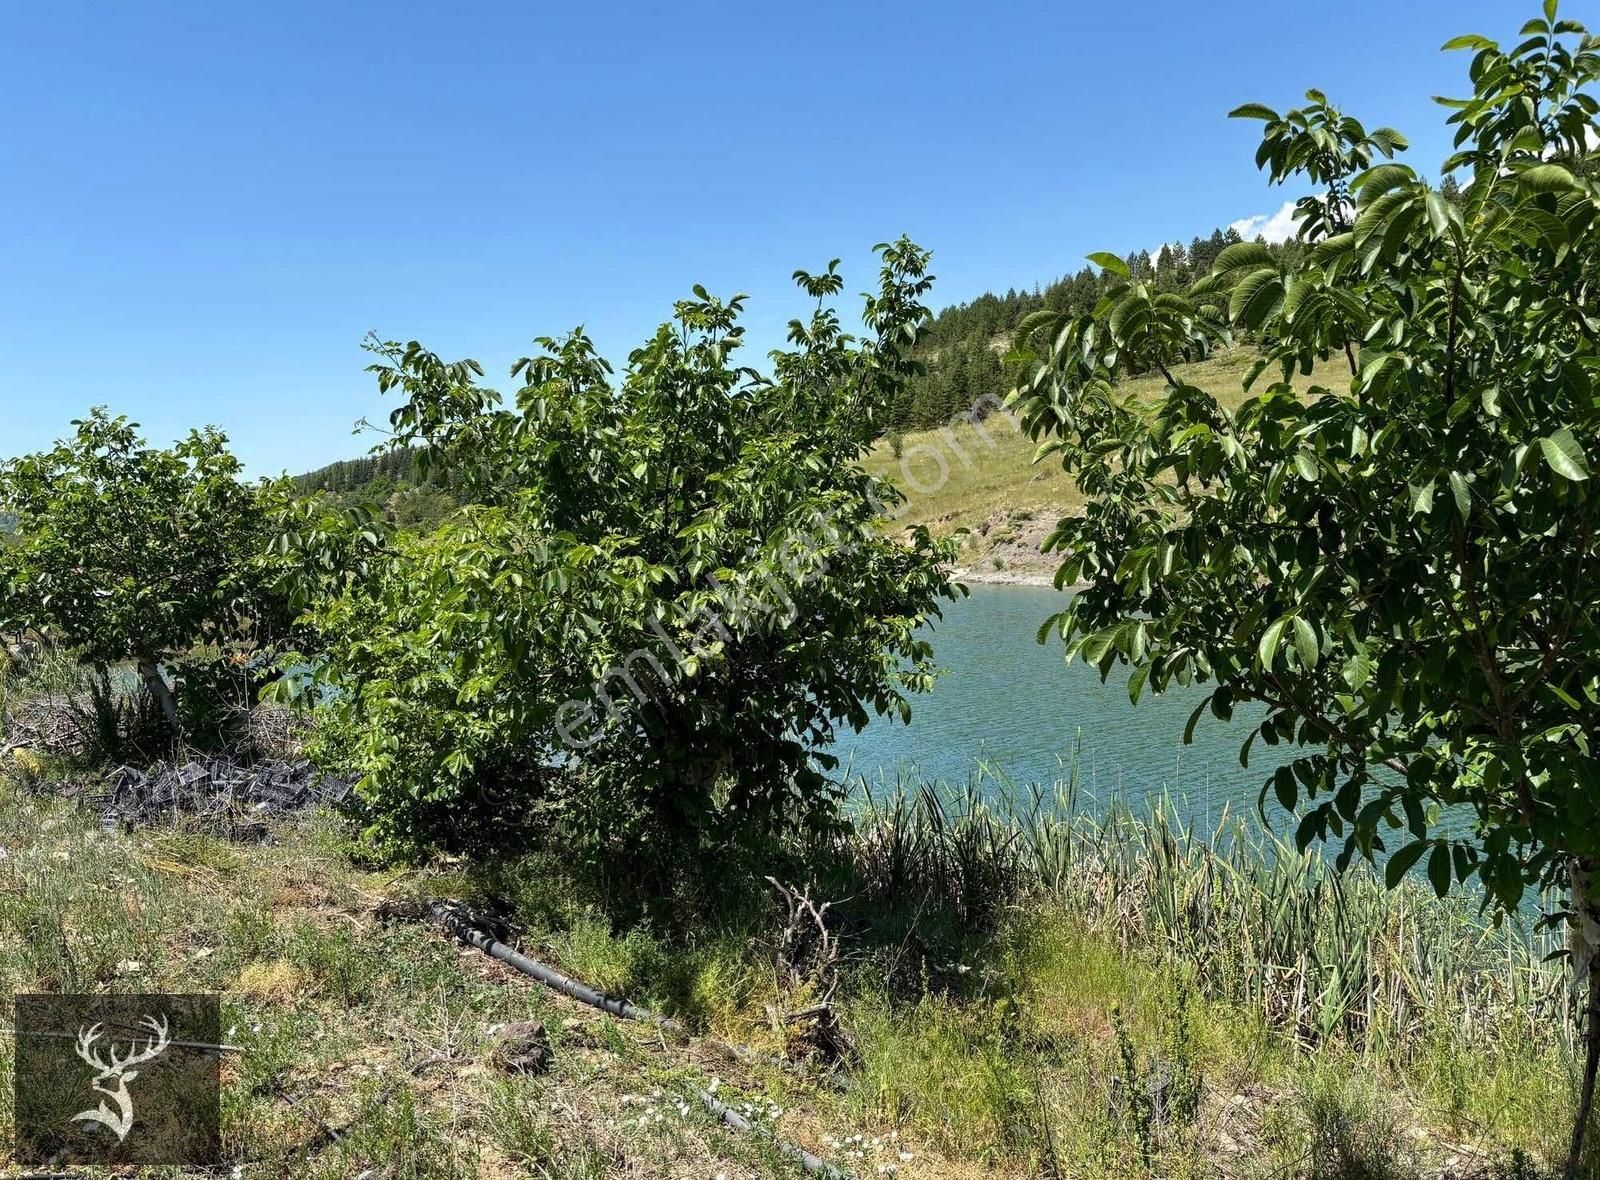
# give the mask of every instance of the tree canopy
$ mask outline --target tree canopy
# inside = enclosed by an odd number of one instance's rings
[[[98,408],[74,424],[75,434],[49,450],[0,464],[0,509],[15,517],[15,534],[0,552],[0,610],[9,626],[44,630],[100,668],[132,659],[173,725],[177,724],[175,701],[158,665],[200,643],[216,643],[282,623],[281,606],[259,561],[267,540],[273,496],[265,486],[246,483],[220,431],[199,429],[167,450],[148,446],[133,423]]]
[[[904,546],[881,534],[878,519],[896,493],[870,478],[858,463],[917,364],[910,357],[926,320],[927,254],[905,240],[883,247],[879,290],[865,300],[866,338],[849,336],[829,302],[843,284],[836,267],[794,277],[816,306],[789,326],[790,348],[773,353],[768,376],[736,363],[743,296],[722,300],[698,288],[630,358],[620,381],[581,331],[538,341],[539,351],[512,367],[520,386],[506,407],[473,361],[446,362],[416,343],[373,342],[379,386],[405,399],[390,417],[396,446],[416,447],[423,469],[447,469],[470,505],[429,537],[396,536],[369,572],[313,606],[310,619],[327,654],[319,675],[337,688],[321,748],[357,773],[380,842],[467,838],[482,815],[558,820],[608,841],[640,848],[666,839],[731,839],[797,823],[827,823],[836,800],[825,747],[839,722],[861,727],[873,712],[905,714],[908,695],[930,683],[929,646],[915,631],[954,592],[943,569],[950,550],[919,531]],[[301,550],[314,559],[337,539],[327,532]]]
[[[1398,132],[1368,129],[1311,90],[1308,106],[1282,114],[1254,103],[1233,113],[1265,123],[1259,163],[1274,181],[1312,184],[1296,213],[1305,250],[1288,265],[1255,243],[1231,245],[1188,292],[1159,292],[1110,254],[1095,257],[1117,280],[1087,315],[1042,315],[1024,327],[1026,377],[1013,396],[1043,453],[1056,452],[1088,496],[1084,514],[1061,521],[1046,545],[1063,556],[1058,582],[1086,584],[1049,626],[1102,675],[1128,665],[1130,695],[1195,682],[1213,685],[1207,705],[1219,718],[1248,701],[1267,710],[1249,743],[1292,744],[1302,752],[1262,790],[1298,814],[1297,843],[1341,839],[1339,862],[1385,854],[1391,882],[1422,861],[1436,890],[1476,877],[1490,902],[1514,909],[1529,886],[1572,887],[1580,912],[1580,971],[1595,947],[1587,879],[1600,855],[1600,577],[1596,577],[1600,503],[1590,465],[1600,443],[1599,188],[1572,165],[1595,141],[1597,42],[1550,4],[1509,50],[1482,36],[1459,37],[1445,47],[1471,52],[1469,97],[1445,100],[1457,148],[1442,170],[1462,177],[1455,202],[1394,156],[1406,147]],[[1257,334],[1265,353],[1246,383],[1254,395],[1230,413],[1212,392],[1173,380],[1153,402],[1133,399],[1114,380],[1128,362],[1162,370],[1212,347],[1237,329]],[[1349,380],[1296,397],[1287,376],[1342,353]],[[1471,809],[1472,832],[1438,829],[1432,819],[1444,805]]]

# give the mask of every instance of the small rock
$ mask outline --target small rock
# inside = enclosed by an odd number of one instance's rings
[[[549,1069],[553,1056],[549,1036],[542,1023],[537,1021],[519,1021],[503,1025],[493,1037],[492,1058],[496,1065],[508,1072],[542,1074]]]

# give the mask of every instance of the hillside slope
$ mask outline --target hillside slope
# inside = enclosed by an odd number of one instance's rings
[[[924,525],[941,537],[961,529],[969,530],[962,549],[964,573],[969,581],[1048,581],[1058,563],[1038,550],[1058,518],[1080,509],[1083,497],[1055,459],[1033,463],[1036,446],[1007,415],[994,415],[980,425],[965,424],[906,434],[898,442],[901,457],[895,458],[895,440],[882,439],[866,462],[870,472],[897,485],[908,497],[897,524],[904,527]],[[1241,383],[1255,355],[1250,349],[1238,348],[1192,364],[1175,367],[1174,376],[1216,393],[1232,409],[1247,399]],[[1328,363],[1307,376],[1296,374],[1293,383],[1302,393],[1317,384],[1328,385],[1345,379],[1342,363]],[[1155,397],[1164,387],[1160,377],[1135,378],[1127,385],[1141,395]]]

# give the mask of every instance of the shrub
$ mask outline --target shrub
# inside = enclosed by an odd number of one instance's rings
[[[215,430],[197,430],[168,450],[148,447],[133,423],[98,408],[75,424],[75,434],[50,450],[0,463],[0,511],[15,515],[15,537],[0,549],[0,629],[34,629],[72,650],[101,675],[112,665],[131,660],[174,736],[181,733],[183,717],[163,664],[203,644],[238,644],[250,651],[285,622],[284,609],[263,561],[275,489],[244,482],[224,436]]]
[[[796,274],[816,309],[791,325],[792,350],[774,353],[770,377],[734,364],[743,296],[723,302],[700,289],[631,358],[620,383],[581,332],[540,342],[542,352],[516,363],[515,410],[479,383],[475,361],[444,362],[418,345],[373,342],[379,385],[406,398],[391,416],[395,446],[418,446],[423,468],[446,467],[473,504],[428,537],[398,536],[383,555],[314,604],[310,618],[327,653],[318,675],[331,687],[320,752],[357,775],[377,847],[404,852],[431,843],[512,843],[514,827],[555,825],[580,848],[623,854],[654,874],[687,873],[782,830],[827,827],[839,801],[826,748],[839,723],[860,729],[874,713],[909,716],[908,695],[931,684],[930,649],[916,631],[954,591],[943,568],[950,550],[919,530],[903,545],[882,537],[877,521],[896,493],[867,475],[860,463],[915,364],[909,356],[926,317],[927,254],[905,240],[883,247],[880,290],[866,300],[867,338],[848,337],[827,300],[842,288],[834,263],[821,275]],[[299,546],[307,567],[342,568],[348,540],[332,529]]]

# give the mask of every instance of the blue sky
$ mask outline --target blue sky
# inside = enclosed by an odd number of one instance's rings
[[[871,282],[870,245],[905,231],[935,251],[936,306],[1074,271],[1089,250],[1151,247],[1248,217],[1270,218],[1291,194],[1267,188],[1252,164],[1256,125],[1224,118],[1243,100],[1289,106],[1312,84],[1370,123],[1394,124],[1413,138],[1412,161],[1431,170],[1448,150],[1434,93],[1463,93],[1466,57],[1436,52],[1446,37],[1471,30],[1509,39],[1536,3],[1345,1],[1337,7],[1255,2],[990,3],[884,0],[774,4],[473,3],[98,3],[14,0],[0,21],[0,456],[44,447],[90,405],[109,404],[163,443],[197,423],[219,424],[254,474],[300,471],[365,450],[351,423],[386,413],[358,345],[368,329],[482,361],[496,384],[532,337],[583,324],[618,362],[696,281],[718,292],[749,291],[751,342],[764,353],[800,305],[787,276],[843,256],[851,293]],[[1568,2],[1562,14],[1596,23],[1589,5]]]

